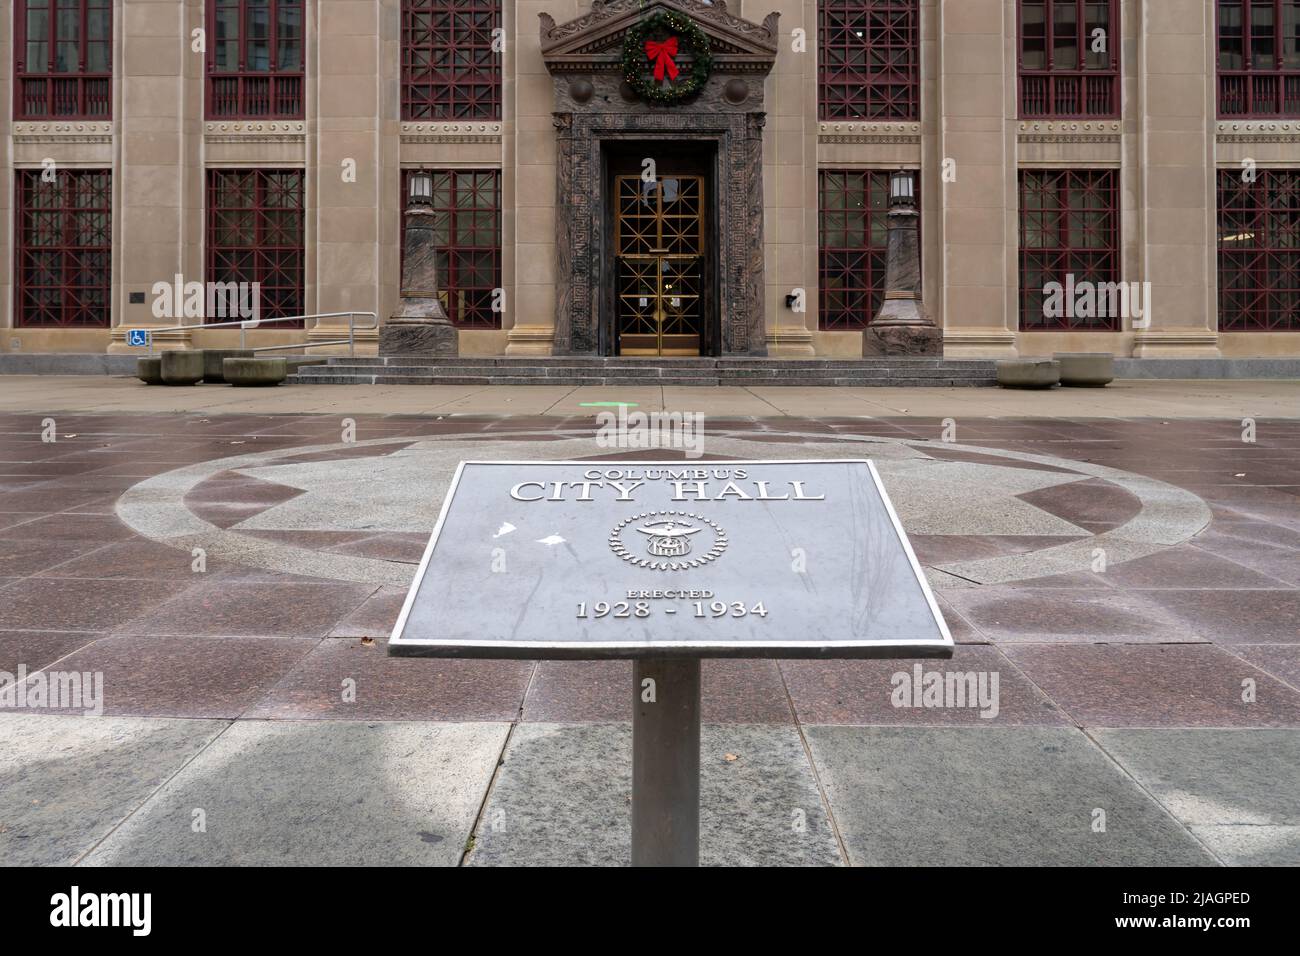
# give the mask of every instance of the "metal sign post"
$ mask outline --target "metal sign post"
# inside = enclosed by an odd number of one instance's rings
[[[632,864],[636,866],[698,866],[701,708],[700,659],[638,659],[634,666],[632,829]]]
[[[526,659],[632,659],[633,663],[632,862],[637,865],[697,866],[699,858],[701,658],[947,658],[954,643],[873,465],[863,460],[678,462],[659,461],[461,462],[387,648],[390,655]]]

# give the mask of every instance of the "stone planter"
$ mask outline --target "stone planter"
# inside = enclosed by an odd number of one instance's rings
[[[137,359],[137,377],[147,385],[163,385],[161,370],[161,357],[154,357],[142,357]]]
[[[282,357],[234,357],[223,360],[223,379],[234,387],[259,387],[280,385],[285,380],[287,373],[286,359]]]
[[[1063,386],[1078,387],[1103,387],[1114,380],[1114,359],[1112,353],[1056,353],[1054,357],[1060,366],[1060,381]]]
[[[203,379],[204,383],[221,384],[225,382],[223,374],[223,363],[225,358],[236,357],[253,357],[254,353],[250,350],[222,349],[203,349]]]
[[[1049,359],[1016,359],[997,362],[997,381],[1000,386],[1008,388],[1031,389],[1048,389],[1060,383],[1060,365],[1057,361]]]
[[[204,374],[203,352],[196,350],[174,350],[161,352],[161,378],[165,385],[194,385],[203,380]]]

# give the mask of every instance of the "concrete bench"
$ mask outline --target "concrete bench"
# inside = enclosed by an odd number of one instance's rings
[[[1114,380],[1114,356],[1110,353],[1056,353],[1054,357],[1060,366],[1060,381],[1063,386],[1078,387],[1103,387]]]
[[[137,376],[145,385],[163,385],[161,370],[161,357],[154,357],[141,357],[137,359]]]
[[[204,376],[202,380],[206,383],[220,384],[225,382],[223,371],[223,363],[226,358],[237,357],[251,357],[255,354],[250,350],[228,349],[203,349]]]
[[[1015,359],[996,362],[997,383],[1002,387],[1028,389],[1048,389],[1060,383],[1060,363],[1051,359]]]
[[[241,387],[251,387],[274,386],[283,383],[287,374],[287,366],[286,359],[282,357],[234,357],[223,360],[223,379],[232,386]]]
[[[172,350],[161,352],[161,381],[167,385],[193,385],[202,381],[204,376],[204,368],[203,353],[198,350]]]

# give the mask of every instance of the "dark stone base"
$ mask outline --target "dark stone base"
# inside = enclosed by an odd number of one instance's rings
[[[378,351],[380,356],[413,355],[443,357],[454,357],[459,355],[458,332],[452,325],[439,323],[424,323],[396,324],[390,323],[379,327]]]
[[[863,349],[862,354],[864,358],[893,357],[941,357],[943,353],[943,338],[941,329],[931,326],[872,326],[863,331]]]

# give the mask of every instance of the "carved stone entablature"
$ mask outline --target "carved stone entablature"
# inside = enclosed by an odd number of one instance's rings
[[[622,143],[657,139],[714,157],[712,176],[716,184],[717,300],[721,304],[718,343],[722,355],[765,355],[762,136],[765,123],[764,80],[777,58],[779,14],[771,12],[760,25],[732,15],[723,0],[593,0],[589,13],[559,25],[546,13],[540,14],[542,55],[554,82],[557,149],[557,297],[554,354],[594,354],[599,350],[601,302],[608,280],[607,192],[603,158]],[[622,78],[623,39],[628,30],[660,9],[688,16],[708,38],[713,67],[699,94],[670,106],[644,102]]]
[[[209,143],[260,144],[278,143],[283,144],[303,144],[306,138],[306,123],[300,120],[280,121],[241,121],[228,121],[208,122],[204,123],[205,141]]]
[[[30,121],[28,122],[15,122],[12,126],[13,142],[18,143],[41,144],[70,144],[111,143],[114,127],[112,121],[81,121],[69,122],[47,121]]]
[[[818,124],[818,140],[822,143],[869,144],[888,145],[916,145],[921,143],[921,128],[919,122],[827,121]]]
[[[1277,120],[1223,121],[1218,123],[1216,129],[1216,141],[1223,143],[1300,143],[1300,119],[1295,120]]]
[[[1041,121],[1020,121],[1018,129],[1018,141],[1022,143],[1117,143],[1121,141],[1122,124],[1118,121],[1074,120]]]
[[[408,143],[464,144],[471,143],[500,143],[502,135],[502,122],[474,122],[460,121],[458,122],[402,122],[401,127],[401,142]]]

